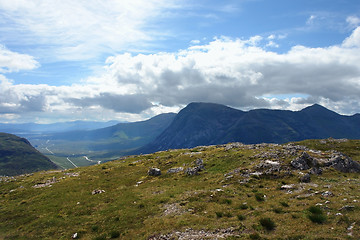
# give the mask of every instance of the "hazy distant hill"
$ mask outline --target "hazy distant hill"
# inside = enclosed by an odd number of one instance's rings
[[[151,143],[137,151],[137,153],[145,153],[163,150],[181,148],[189,148],[201,145],[221,144],[231,142],[240,142],[248,144],[257,143],[282,143],[290,141],[297,141],[307,139],[315,139],[332,137],[335,138],[345,138],[356,139],[360,138],[360,115],[346,116],[340,115],[321,106],[316,104],[299,111],[270,110],[264,109],[253,110],[246,112],[230,108],[223,105],[208,103],[192,103],[180,111],[170,126]]]
[[[49,124],[25,123],[18,124],[4,123],[0,123],[0,132],[5,132],[15,134],[22,134],[26,135],[31,134],[52,133],[69,131],[84,130],[92,130],[106,127],[114,125],[118,123],[117,121],[100,122],[90,121],[72,121],[70,122],[64,122]]]
[[[5,175],[9,176],[33,172],[43,170],[55,169],[58,167],[53,163],[46,157],[35,149],[31,145],[26,139],[18,137],[12,134],[0,133],[0,175]]]
[[[72,154],[79,155],[87,155],[97,159],[125,155],[129,151],[145,145],[152,141],[168,127],[176,115],[175,113],[168,113],[166,114],[161,114],[150,119],[143,121],[128,123],[119,123],[113,126],[87,131],[74,131],[57,133],[40,135],[29,138],[30,141],[40,149],[45,152],[49,150],[56,155],[68,155]]]

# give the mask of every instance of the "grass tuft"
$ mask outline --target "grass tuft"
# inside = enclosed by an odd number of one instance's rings
[[[272,220],[269,218],[261,218],[259,221],[262,227],[269,231],[274,230],[276,226],[276,225],[273,220]]]

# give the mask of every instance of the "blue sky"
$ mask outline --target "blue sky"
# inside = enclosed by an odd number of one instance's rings
[[[135,121],[145,119],[163,112],[177,111],[192,101],[216,102],[244,110],[259,108],[298,110],[317,102],[344,115],[360,112],[360,39],[360,2],[356,0],[236,0],[216,1],[212,0],[189,1],[141,0],[104,1],[94,0],[33,0],[0,0],[0,122],[49,122],[79,120],[110,120]]]

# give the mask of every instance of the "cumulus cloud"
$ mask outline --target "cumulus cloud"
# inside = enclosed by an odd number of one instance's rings
[[[108,72],[111,83],[128,89],[133,93],[145,93],[151,102],[157,102],[166,106],[171,106],[188,103],[192,101],[206,101],[222,103],[237,107],[271,107],[272,103],[262,96],[266,95],[289,94],[301,94],[309,96],[316,102],[325,103],[330,107],[350,99],[358,99],[360,76],[360,68],[357,64],[360,60],[360,49],[358,43],[360,28],[358,28],[340,45],[330,46],[326,48],[311,48],[303,46],[295,46],[289,51],[282,54],[269,51],[259,44],[262,38],[256,36],[247,40],[223,38],[216,39],[205,45],[197,45],[175,53],[165,53],[146,55],[136,55],[124,54],[113,57],[108,61]],[[343,105],[341,111],[347,113],[352,112]],[[301,101],[289,101],[292,107],[297,103],[301,104]],[[105,79],[100,77],[99,82]]]
[[[343,41],[343,46],[346,47],[352,47],[359,48],[360,46],[360,27],[359,27],[355,29],[352,35],[345,39],[344,43]]]
[[[282,53],[272,52],[265,45],[270,38],[263,39],[257,36],[247,39],[217,38],[206,44],[192,46],[177,52],[165,52],[154,54],[136,54],[124,53],[108,58],[102,75],[89,78],[82,83],[69,86],[27,85],[16,85],[4,77],[0,77],[0,114],[18,114],[37,113],[44,116],[80,116],[84,115],[93,119],[117,117],[128,120],[139,120],[171,109],[176,110],[194,101],[215,102],[243,109],[262,108],[276,108],[296,110],[314,103],[319,103],[341,113],[350,114],[359,112],[360,106],[360,47],[359,40],[360,26],[340,44],[321,48],[312,48],[304,46],[294,46],[288,52]]]
[[[23,54],[11,51],[4,46],[0,44],[0,73],[4,73],[15,72],[22,70],[31,70],[37,68],[40,64],[33,58],[35,57],[25,54]]]

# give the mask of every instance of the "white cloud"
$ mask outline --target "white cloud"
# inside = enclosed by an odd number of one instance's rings
[[[354,47],[359,48],[360,46],[360,27],[357,27],[349,37],[345,39],[342,45],[345,47]]]
[[[358,27],[360,24],[360,18],[356,16],[348,16],[346,20],[347,22],[350,26],[352,28]]]
[[[320,48],[311,48],[303,46],[294,46],[288,52],[282,53],[273,52],[260,45],[262,38],[256,36],[249,39],[235,39],[223,37],[215,39],[207,44],[191,46],[187,49],[172,53],[166,52],[155,54],[121,54],[108,58],[102,75],[89,78],[82,83],[69,86],[60,86],[15,84],[0,74],[0,117],[19,115],[26,117],[42,116],[44,118],[62,119],[87,117],[93,119],[109,119],[120,118],[124,120],[139,120],[170,109],[178,109],[193,101],[216,102],[244,109],[263,107],[289,109],[295,110],[316,102],[343,113],[349,114],[360,111],[360,47],[359,40],[360,26],[341,44]],[[277,95],[294,96],[285,98],[276,98]]]
[[[0,73],[4,73],[15,72],[22,70],[31,70],[37,68],[40,64],[31,56],[26,54],[22,54],[15,52],[13,52],[8,49],[4,46],[0,45]]]
[[[34,52],[60,60],[83,60],[98,56],[104,53],[112,53],[122,51],[131,47],[141,48],[145,42],[161,36],[164,34],[154,29],[147,29],[146,25],[159,15],[165,9],[176,7],[173,1],[171,2],[163,0],[110,0],[106,1],[88,0],[36,0],[32,1],[22,0],[0,0],[0,19],[3,23],[0,29],[0,33],[4,41],[22,45],[25,43],[29,46],[40,45]]]
[[[200,40],[191,40],[190,44],[195,45],[199,44],[200,42]]]
[[[273,41],[269,41],[266,45],[267,47],[271,47],[278,48],[279,47],[279,43],[278,45],[277,43]]]
[[[306,24],[311,25],[312,25],[317,17],[318,16],[312,15],[307,19]]]

